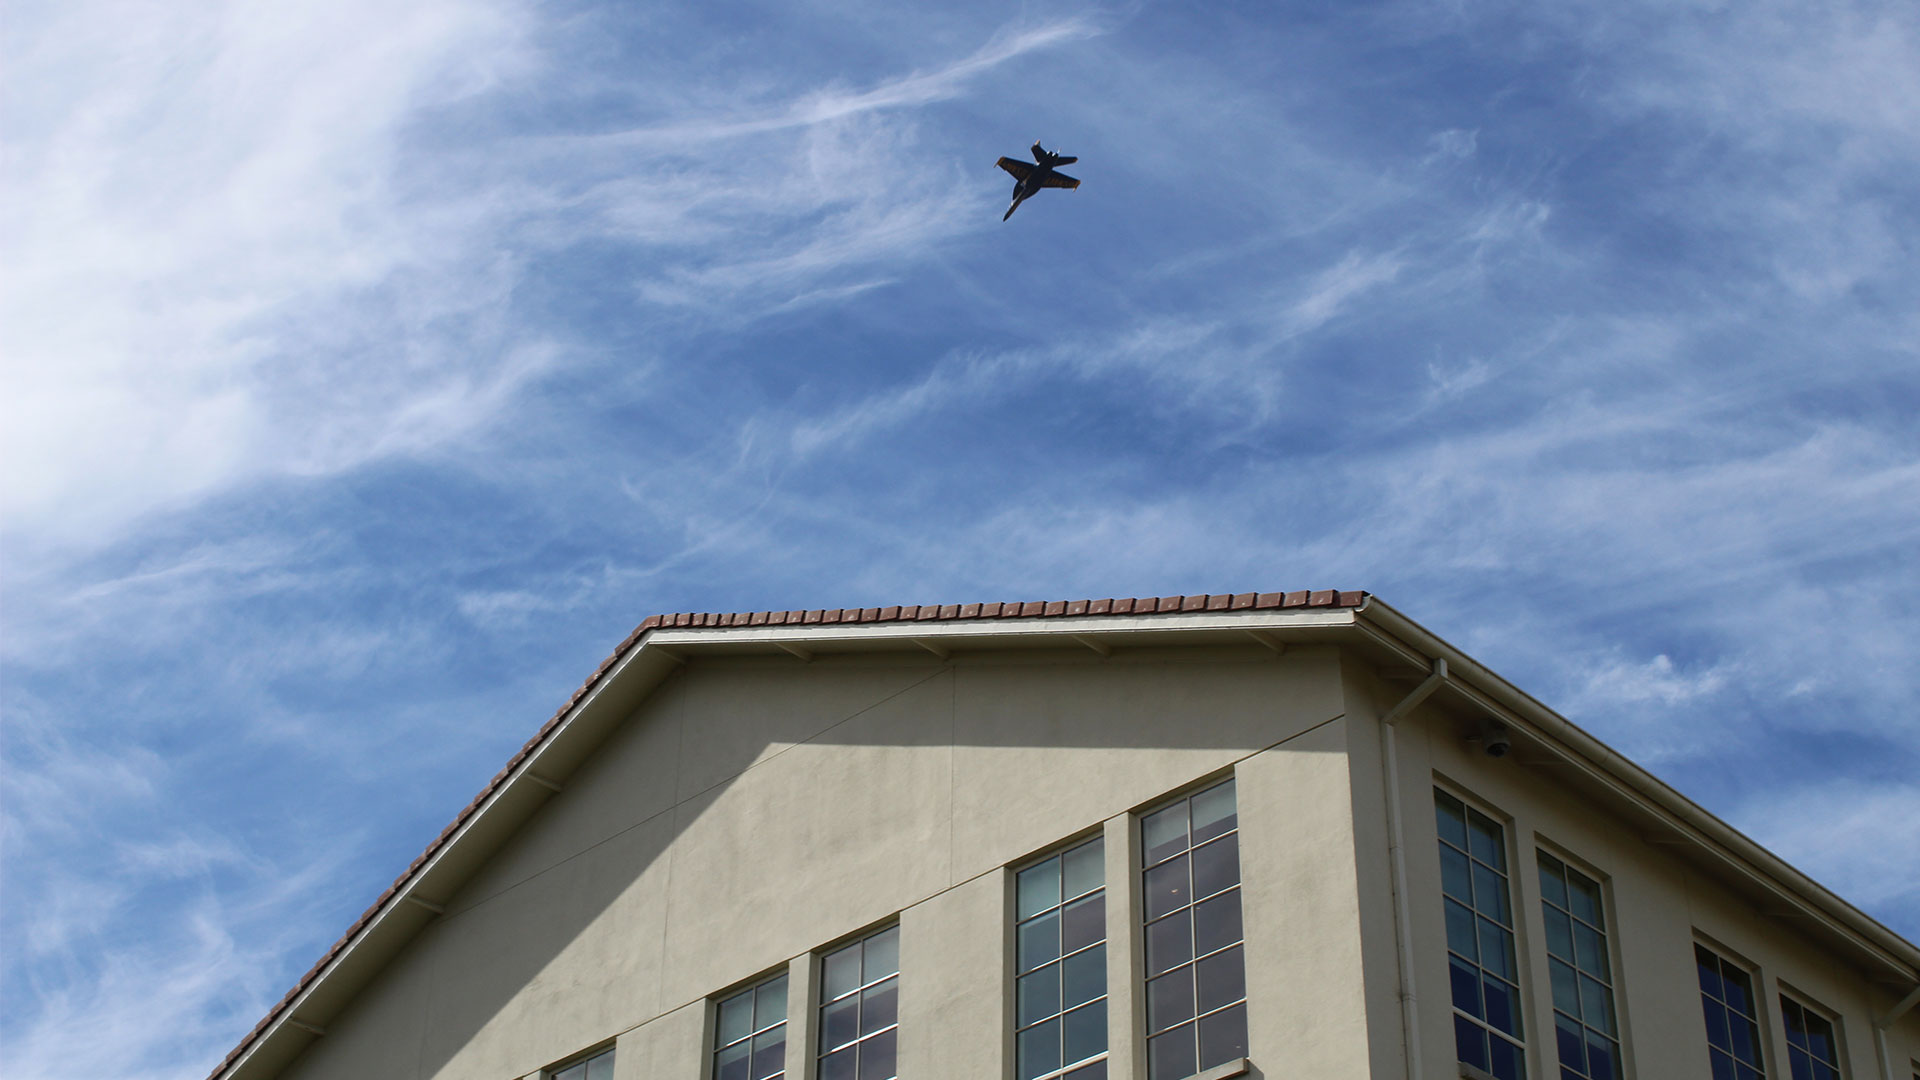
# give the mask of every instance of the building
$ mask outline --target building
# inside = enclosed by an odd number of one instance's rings
[[[1174,1080],[1191,1075],[1435,1080],[1460,1076],[1920,1080],[1920,951],[1376,598],[1357,591],[654,617],[639,628],[214,1072],[225,1078],[793,1080]]]

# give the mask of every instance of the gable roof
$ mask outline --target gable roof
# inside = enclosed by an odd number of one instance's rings
[[[1038,601],[722,613],[679,613],[648,616],[602,663],[218,1065],[208,1080],[250,1075],[265,1043],[285,1031],[320,1035],[324,1029],[293,1016],[296,1005],[314,996],[391,917],[395,926],[376,956],[346,974],[347,995],[441,907],[419,895],[418,886],[444,860],[456,880],[487,854],[478,850],[463,860],[449,858],[456,843],[470,835],[488,814],[500,814],[509,830],[561,786],[530,767],[551,755],[558,764],[578,763],[601,733],[625,718],[652,687],[683,662],[682,651],[717,644],[759,644],[810,657],[800,643],[862,651],[890,641],[947,655],[946,643],[1006,644],[1064,637],[1105,651],[1087,636],[1160,627],[1187,636],[1243,634],[1278,649],[1276,634],[1343,635],[1340,640],[1424,672],[1438,659],[1452,666],[1446,686],[1473,705],[1552,742],[1673,817],[1679,837],[1723,856],[1769,891],[1793,897],[1815,913],[1824,929],[1857,940],[1889,981],[1920,981],[1920,950],[1550,710],[1363,590],[1301,591],[1062,601]],[[562,734],[578,725],[587,748],[568,755],[557,750]],[[299,1050],[294,1045],[259,1062],[264,1072]],[[516,788],[539,793],[509,808]],[[632,683],[625,694],[609,692],[622,680]],[[582,720],[598,704],[597,724]],[[400,911],[413,912],[415,919],[393,918]]]
[[[651,632],[659,629],[761,627],[825,627],[860,624],[1054,618],[1085,615],[1118,616],[1201,612],[1359,607],[1368,600],[1365,591],[1305,590],[1301,591],[1086,600],[993,602],[951,605],[900,605],[871,608],[715,613],[674,613],[649,616],[631,632],[502,768],[270,1010],[210,1074],[210,1080],[224,1076],[278,1022],[287,1017],[295,1000],[311,987],[382,911],[394,905],[424,868],[554,734],[566,717],[595,691],[623,661],[640,649]]]

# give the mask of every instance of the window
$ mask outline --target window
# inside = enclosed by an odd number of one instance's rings
[[[1713,1080],[1761,1080],[1765,1074],[1761,1049],[1762,1041],[1758,1020],[1757,1002],[1748,972],[1731,961],[1721,957],[1703,946],[1697,945],[1695,949]]]
[[[1104,843],[1097,838],[1051,856],[1016,875],[1016,1073],[1018,1080],[1039,1080],[1057,1076],[1073,1080],[1105,1080],[1107,1043],[1106,912],[1104,897]]]
[[[713,1080],[771,1080],[784,1077],[786,1042],[787,976],[782,974],[721,1000],[717,1006]]]
[[[1542,891],[1558,1050],[1562,1080],[1620,1080],[1622,1073],[1602,897],[1599,884],[1545,851],[1536,853]]]
[[[822,961],[819,1080],[892,1080],[896,1075],[897,996],[899,965],[899,930],[896,925],[826,955]]]
[[[1437,788],[1435,794],[1457,1055],[1458,1060],[1486,1071],[1499,1080],[1525,1080],[1524,1041],[1503,826]]]
[[[614,1052],[611,1048],[607,1050],[577,1061],[563,1068],[549,1070],[547,1074],[552,1080],[612,1080],[613,1074]]]
[[[1780,1000],[1786,1028],[1790,1071],[1794,1080],[1840,1080],[1841,1075],[1834,1029],[1830,1021],[1783,994]]]
[[[1229,780],[1151,813],[1142,819],[1148,1056],[1150,1080],[1176,1080],[1246,1055],[1245,976],[1234,782]]]

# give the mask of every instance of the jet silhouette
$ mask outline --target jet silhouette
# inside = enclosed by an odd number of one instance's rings
[[[1030,149],[1036,165],[1003,156],[998,159],[997,165],[1017,179],[1011,204],[1003,217],[1004,223],[1023,201],[1046,187],[1077,189],[1080,183],[1078,179],[1054,171],[1055,166],[1077,162],[1077,157],[1050,153],[1037,140]]]

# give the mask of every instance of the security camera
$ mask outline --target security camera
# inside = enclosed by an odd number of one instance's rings
[[[1500,758],[1506,756],[1512,748],[1511,736],[1503,725],[1493,725],[1482,738],[1482,748],[1487,757]]]

